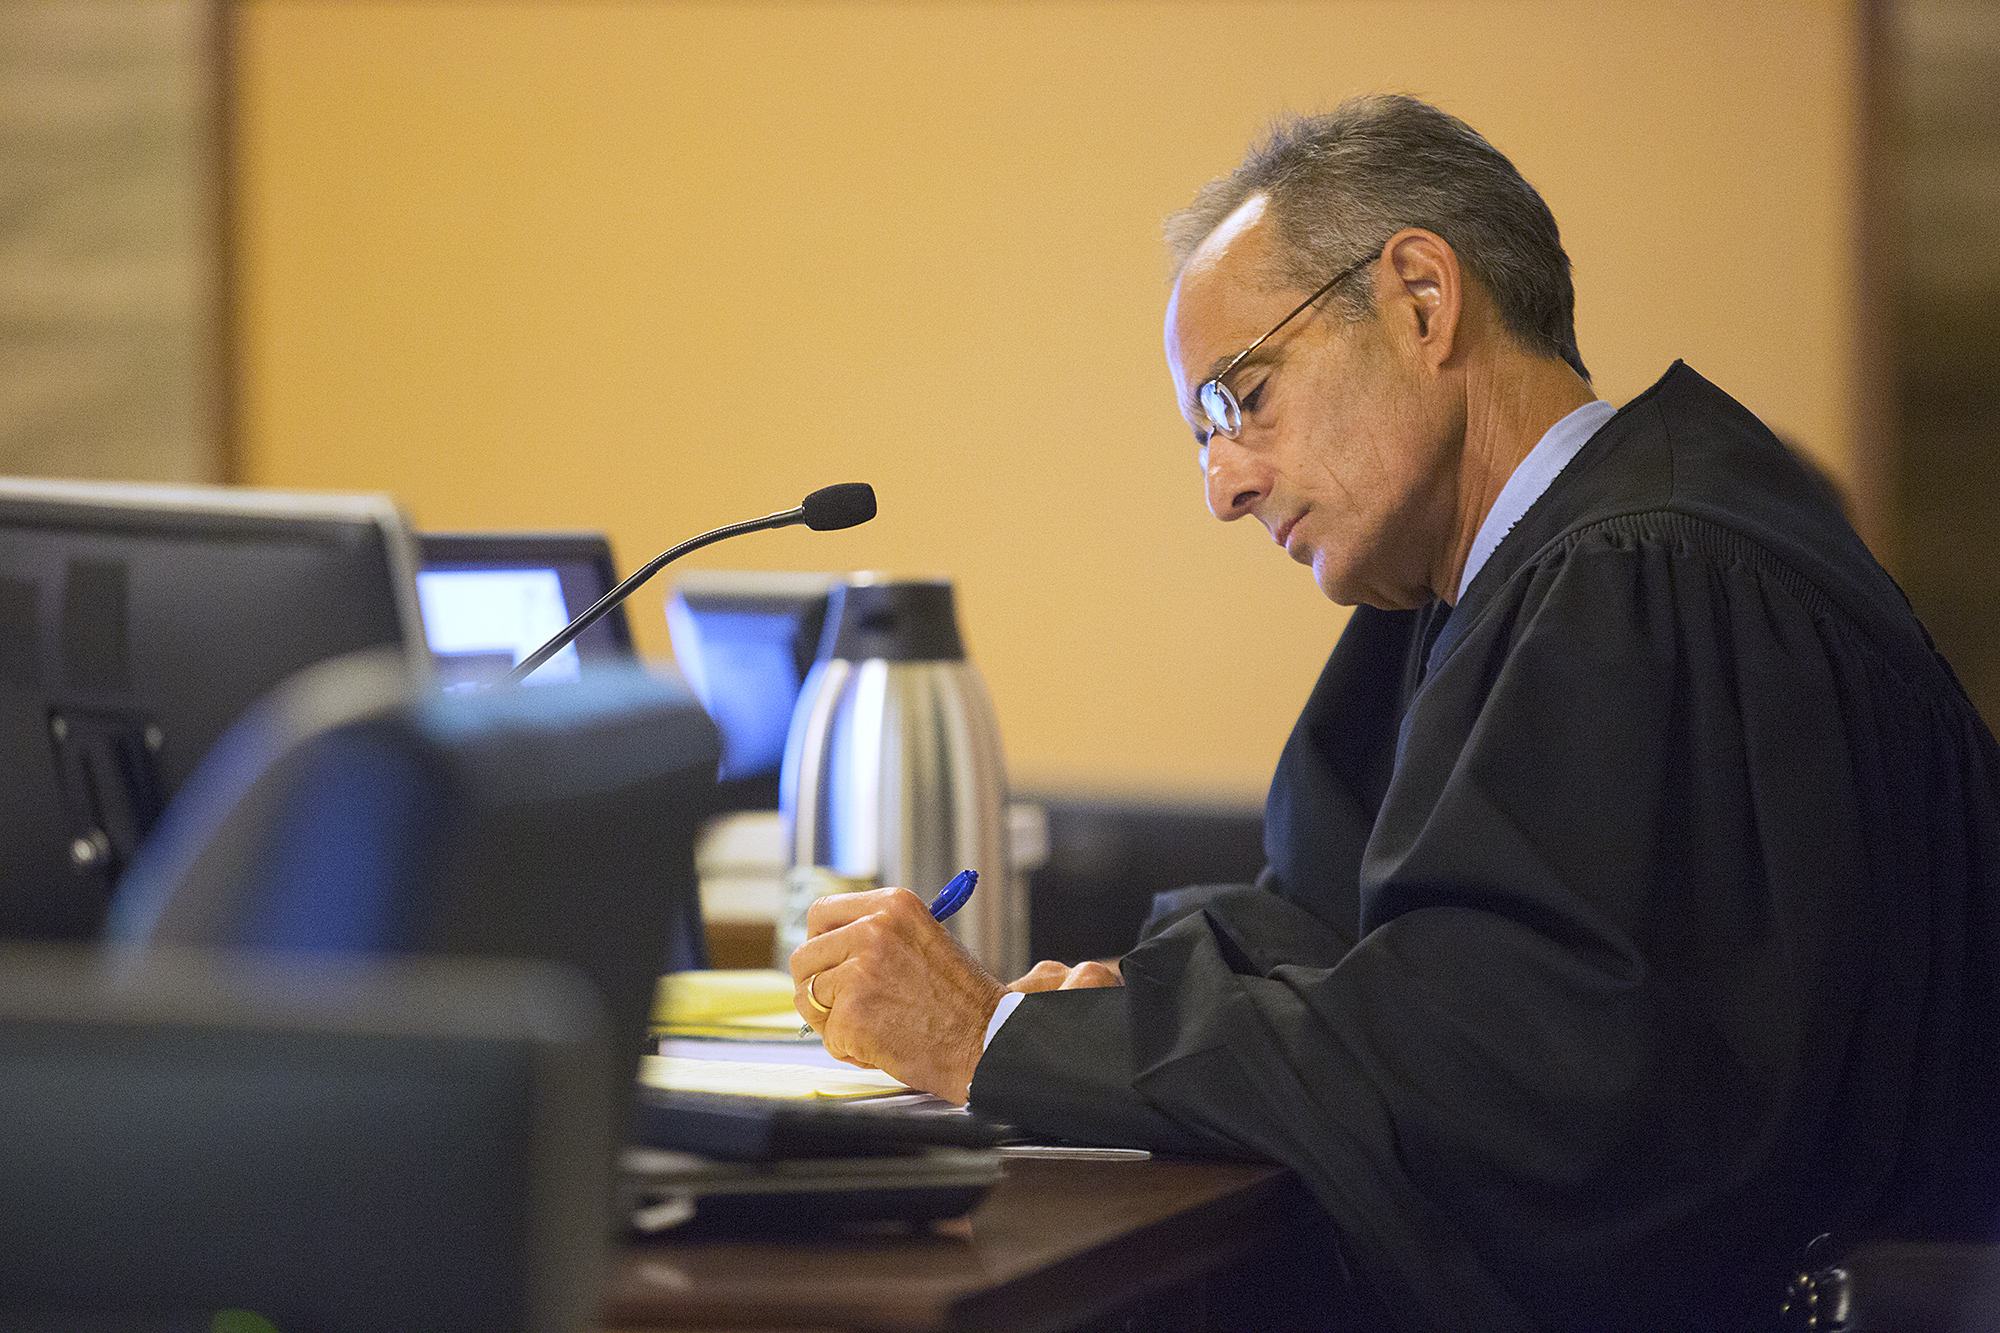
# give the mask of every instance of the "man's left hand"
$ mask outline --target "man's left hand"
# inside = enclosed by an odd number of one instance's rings
[[[1123,985],[1120,959],[1089,960],[1073,966],[1052,960],[1039,961],[1029,972],[1006,986],[1006,990],[1027,993],[1056,989],[1065,990]]]

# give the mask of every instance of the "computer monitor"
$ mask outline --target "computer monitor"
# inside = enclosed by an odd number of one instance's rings
[[[0,478],[0,773],[6,773],[7,797],[0,804],[0,936],[77,939],[95,935],[114,884],[159,815],[218,737],[254,700],[301,667],[353,650],[385,645],[420,654],[424,644],[414,588],[414,552],[397,508],[383,497],[300,494],[228,488]]]
[[[795,700],[817,655],[831,593],[842,577],[826,573],[751,571],[699,571],[680,577],[665,609],[679,668],[721,730],[723,743],[722,778],[740,795],[766,797],[744,803],[777,806],[778,778]]]
[[[421,533],[417,587],[428,643],[440,677],[448,687],[497,681],[616,585],[618,578],[608,539],[599,533],[457,533]],[[635,652],[623,606],[605,615],[526,679],[536,684],[571,678],[594,666],[631,661]]]

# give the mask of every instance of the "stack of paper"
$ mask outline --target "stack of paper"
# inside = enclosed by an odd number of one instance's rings
[[[678,1055],[643,1056],[638,1081],[647,1086],[675,1091],[781,1098],[855,1099],[910,1092],[906,1085],[881,1071],[848,1066],[828,1067],[812,1064],[701,1058]]]
[[[794,989],[790,973],[774,969],[680,971],[662,977],[657,988],[653,1018],[655,1035],[666,1036],[778,1041],[817,1040],[800,1036],[801,1019],[793,1004]]]

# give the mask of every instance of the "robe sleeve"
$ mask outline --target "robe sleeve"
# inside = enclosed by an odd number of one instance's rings
[[[1959,781],[1987,761],[1962,696],[1889,657],[1809,584],[1733,533],[1671,513],[1599,523],[1524,567],[1448,642],[1403,715],[1395,769],[1358,870],[1359,943],[1276,894],[1224,894],[1151,936],[1125,957],[1123,990],[1030,996],[996,1038],[971,1089],[976,1107],[1045,1132],[1184,1151],[1252,1153],[1297,1169],[1362,1256],[1363,1268],[1410,1327],[1730,1327],[1771,1305],[1808,1226],[1839,1226],[1864,1210],[1894,1166],[1939,937],[1962,930],[1966,881],[1897,861],[1915,828],[1960,838],[1991,823],[1992,780]],[[1989,817],[1925,808],[1950,787]],[[1346,887],[1286,886],[1292,894],[1337,901]]]

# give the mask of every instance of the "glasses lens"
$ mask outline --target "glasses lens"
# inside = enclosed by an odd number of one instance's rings
[[[1199,394],[1199,399],[1204,412],[1214,430],[1227,436],[1235,436],[1241,424],[1240,410],[1234,397],[1219,379],[1211,379],[1202,385]]]

